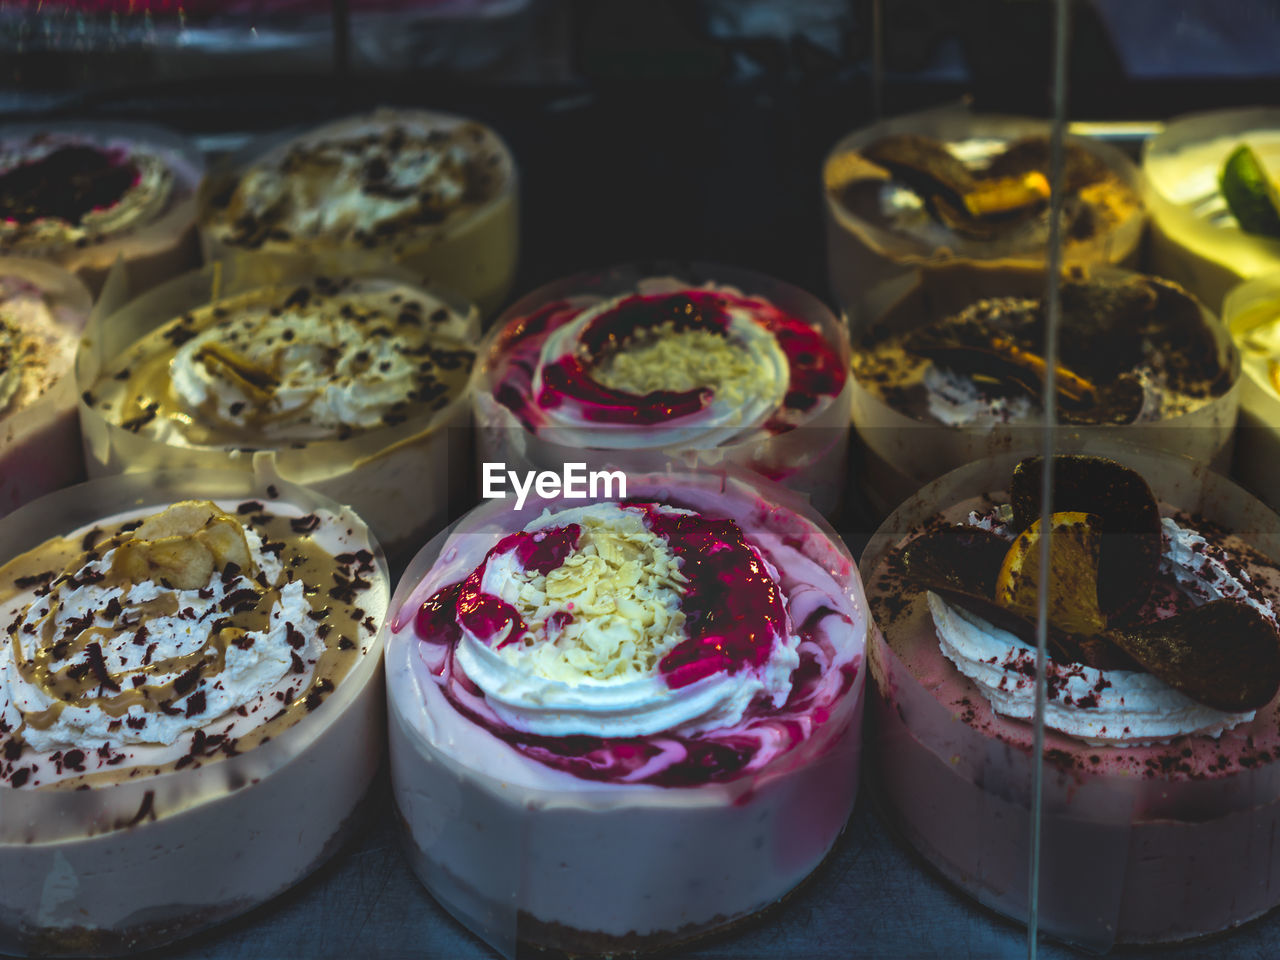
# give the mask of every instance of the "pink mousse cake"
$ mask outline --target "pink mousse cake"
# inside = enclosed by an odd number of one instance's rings
[[[0,136],[0,254],[30,257],[56,263],[76,273],[96,293],[119,257],[124,259],[130,281],[138,288],[147,287],[195,265],[199,256],[195,227],[195,194],[204,174],[203,158],[197,149],[170,131],[141,124],[88,123],[71,125],[7,127]]]
[[[568,278],[530,294],[505,312],[481,353],[475,395],[482,459],[556,470],[566,461],[592,460],[642,472],[671,461],[688,467],[732,461],[806,494],[823,513],[831,511],[841,491],[849,418],[848,338],[843,326],[816,298],[778,281],[723,267],[690,267],[683,276],[651,276],[639,266]]]
[[[1201,466],[1159,454],[1132,452],[1123,458],[1142,475],[1112,460],[1080,456],[1056,458],[1039,913],[1040,930],[1092,947],[1184,939],[1217,932],[1261,914],[1280,902],[1280,862],[1271,856],[1268,838],[1280,827],[1280,644],[1275,631],[1280,568],[1259,548],[1274,540],[1277,518],[1243,491]],[[1020,462],[1006,458],[963,467],[928,486],[898,509],[868,546],[862,562],[877,631],[869,652],[875,681],[873,750],[880,784],[903,833],[942,873],[985,904],[1025,922],[1028,910],[1035,654],[1035,577],[1025,558],[1038,555],[1040,459]]]
[[[857,572],[836,536],[805,505],[744,479],[680,476],[632,478],[627,500],[541,501],[517,511],[500,501],[471,513],[419,555],[394,598],[387,657],[393,784],[416,872],[440,902],[502,952],[523,942],[574,953],[634,952],[668,945],[745,918],[777,902],[812,872],[831,849],[852,808],[857,786],[866,612]]]

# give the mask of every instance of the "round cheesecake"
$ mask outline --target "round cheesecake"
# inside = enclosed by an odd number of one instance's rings
[[[332,273],[397,263],[428,281],[476,302],[487,315],[504,300],[513,280],[517,254],[517,178],[513,157],[495,131],[473,120],[429,111],[383,109],[335,121],[297,135],[251,146],[226,172],[211,177],[201,197],[201,225],[207,259],[232,261],[259,253],[300,256],[315,270]]]
[[[0,517],[33,498],[83,479],[84,469],[77,413],[75,380],[72,368],[79,338],[88,318],[92,303],[90,293],[76,277],[56,266],[28,259],[0,257]]]
[[[891,118],[850,134],[835,145],[824,166],[830,286],[855,329],[873,321],[911,282],[916,268],[958,260],[1044,263],[1048,238],[1050,129],[1045,121],[944,109]],[[1120,150],[1096,141],[1068,136],[1065,140],[1063,213],[1064,261],[1135,265],[1145,223],[1135,166]]]
[[[0,255],[28,257],[54,262],[77,274],[93,291],[98,291],[117,258],[123,258],[128,278],[134,289],[145,289],[198,264],[198,245],[195,229],[196,192],[204,175],[203,157],[196,148],[168,130],[133,124],[79,123],[58,125],[25,125],[6,127],[0,137]]]
[[[1273,182],[1280,174],[1280,110],[1273,108],[1251,108],[1191,114],[1170,120],[1161,133],[1144,143],[1142,161],[1143,193],[1152,218],[1149,258],[1151,270],[1184,285],[1215,311],[1221,310],[1226,293],[1238,282],[1280,269],[1280,232],[1247,232],[1232,213],[1222,191],[1222,177],[1227,159],[1241,146],[1250,147]]]
[[[0,612],[5,633],[0,651],[0,871],[13,881],[0,885],[0,951],[22,955],[110,955],[155,947],[252,908],[297,882],[338,847],[378,765],[382,743],[381,626],[390,592],[385,561],[361,521],[345,507],[276,479],[262,484],[246,473],[139,474],[90,482],[38,500],[0,521],[5,551],[0,569]]]
[[[562,470],[565,463],[583,462],[641,472],[674,464],[679,470],[734,462],[806,495],[825,514],[833,510],[842,493],[849,417],[848,336],[839,321],[816,298],[777,280],[726,267],[692,265],[671,276],[653,275],[637,264],[568,278],[529,294],[504,312],[482,347],[476,370],[474,400],[481,462],[505,462],[510,469]]]
[[[576,954],[627,953],[667,946],[758,912],[786,895],[818,866],[835,842],[852,808],[857,786],[866,612],[856,571],[839,540],[810,509],[772,485],[704,474],[630,478],[626,499],[542,500],[513,509],[509,500],[486,504],[425,548],[410,567],[395,596],[387,639],[393,788],[415,870],[435,897],[472,930],[504,953],[522,942]]]
[[[863,456],[860,483],[880,517],[922,484],[971,461],[1009,451],[1036,450],[1042,441],[1046,278],[1042,267],[959,263],[921,269],[913,286],[859,337],[853,352],[853,420]],[[1060,288],[1062,310],[1055,402],[1061,434],[1072,436],[1123,436],[1126,442],[1228,466],[1240,397],[1240,354],[1214,315],[1174,283],[1108,265],[1066,267]]]
[[[1060,457],[1055,464],[1040,883],[1039,929],[1097,950],[1124,943],[1180,940],[1224,930],[1275,907],[1279,868],[1258,841],[1280,825],[1280,698],[1280,642],[1275,631],[1280,588],[1274,513],[1201,463],[1134,450],[1116,460],[1087,456]],[[941,873],[984,904],[1026,922],[1031,831],[1039,508],[1040,461],[1004,457],[960,468],[926,487],[900,507],[871,540],[861,562],[877,632],[869,651],[874,682],[872,753],[887,808],[905,836]]]
[[[476,308],[387,272],[375,276],[263,281],[257,273],[239,277],[214,265],[143,296],[89,328],[78,362],[82,417],[90,475],[159,468],[250,469],[268,459],[281,476],[307,485],[358,510],[391,553],[418,543],[444,525],[451,496],[459,496],[470,473],[467,388],[478,337]]]

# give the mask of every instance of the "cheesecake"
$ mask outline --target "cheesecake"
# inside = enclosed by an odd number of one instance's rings
[[[504,300],[514,277],[517,249],[517,177],[512,155],[495,131],[477,121],[429,111],[384,109],[331,122],[300,134],[251,146],[230,168],[212,176],[201,195],[201,227],[207,259],[233,260],[264,252],[302,257],[315,269],[326,273],[396,263],[434,284],[474,301],[488,314]]]
[[[83,479],[84,468],[76,404],[76,391],[73,367],[78,341],[92,308],[91,294],[75,276],[56,266],[24,258],[0,257],[0,516],[38,496]]]
[[[26,955],[115,954],[157,947],[258,905],[301,879],[340,845],[379,762],[383,734],[379,631],[390,593],[385,562],[361,521],[345,507],[275,479],[262,487],[249,474],[142,474],[89,482],[31,503],[2,521],[6,554],[0,572],[0,866],[5,876],[37,878],[0,889],[0,950]]]
[[[394,276],[325,277],[217,286],[221,273],[216,265],[131,302],[90,330],[80,356],[81,412],[92,476],[149,468],[249,468],[266,457],[281,474],[355,507],[391,553],[443,526],[451,499],[463,490],[470,475],[468,386],[478,333],[474,307]]]
[[[436,899],[481,937],[504,952],[519,942],[574,954],[630,953],[667,947],[758,913],[782,899],[815,869],[831,849],[852,808],[857,786],[866,612],[856,572],[842,544],[809,506],[739,470],[729,475],[632,476],[625,499],[537,500],[516,511],[509,500],[488,503],[422,550],[395,594],[387,638],[393,790],[414,869]]]
[[[909,842],[941,873],[979,901],[1021,922],[1028,920],[1033,766],[1043,763],[1039,930],[1097,950],[1120,944],[1185,940],[1231,928],[1276,906],[1277,867],[1256,842],[1280,823],[1280,796],[1273,784],[1280,741],[1280,645],[1276,630],[1280,577],[1269,534],[1277,520],[1261,503],[1203,465],[1164,454],[1097,445],[1054,458],[1054,497],[1046,536],[1039,501],[1044,460],[1006,457],[975,463],[945,475],[899,507],[869,543],[861,564],[878,633],[871,644],[873,765],[891,817]],[[1043,757],[1034,756],[1037,612],[1043,599],[1048,612]],[[1042,581],[1038,562],[1047,535],[1052,572]]]
[[[831,512],[842,494],[849,415],[848,338],[843,326],[819,300],[780,281],[725,267],[692,266],[676,275],[651,274],[642,266],[624,266],[599,274],[572,276],[527,295],[502,315],[482,346],[477,367],[474,400],[481,461],[559,471],[565,463],[581,461],[643,472],[673,464],[685,469],[734,462],[809,496],[822,512]]]

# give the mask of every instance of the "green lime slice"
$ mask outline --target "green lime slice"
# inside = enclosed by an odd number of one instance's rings
[[[1220,177],[1220,186],[1227,205],[1245,232],[1280,238],[1280,192],[1263,167],[1255,152],[1247,145],[1240,145],[1227,159]]]

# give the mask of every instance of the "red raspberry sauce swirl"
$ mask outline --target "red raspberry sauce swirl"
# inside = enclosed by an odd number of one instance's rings
[[[823,688],[824,665],[833,661],[833,651],[819,626],[827,617],[850,618],[829,607],[818,607],[800,626],[799,665],[791,676],[792,690],[784,707],[776,711],[766,698],[758,698],[731,730],[693,735],[664,733],[641,737],[545,736],[510,729],[483,706],[483,692],[464,675],[453,657],[463,626],[484,642],[502,636],[499,647],[519,637],[526,629],[518,613],[502,599],[479,590],[489,558],[514,551],[524,567],[546,573],[562,564],[577,542],[580,529],[574,524],[505,536],[466,579],[440,589],[422,604],[413,622],[420,640],[444,648],[439,670],[447,699],[458,712],[533,760],[583,779],[678,787],[730,780],[747,770],[765,744],[775,753],[791,749],[827,718],[824,701],[836,699],[848,689],[856,675],[856,665],[843,664],[839,691],[833,699]],[[780,588],[734,521],[663,511],[655,503],[625,504],[643,510],[648,528],[668,542],[688,581],[682,604],[687,637],[663,658],[658,668],[669,686],[675,690],[721,671],[731,674],[767,663],[776,643],[791,630]]]
[[[818,331],[763,300],[723,292],[688,290],[680,292],[626,297],[587,324],[579,338],[579,349],[542,368],[542,388],[534,398],[533,385],[544,340],[555,330],[579,317],[589,306],[574,306],[565,301],[554,302],[512,323],[499,340],[497,348],[509,352],[506,368],[494,396],[534,432],[544,420],[542,412],[572,401],[589,421],[627,426],[644,426],[672,421],[698,413],[712,401],[711,389],[634,394],[607,387],[593,379],[592,368],[610,351],[624,345],[639,333],[670,323],[676,332],[695,329],[726,334],[730,307],[742,309],[771,331],[789,361],[789,388],[782,405],[764,427],[773,434],[793,428],[797,416],[812,408],[823,395],[839,395],[847,375],[838,355]]]

